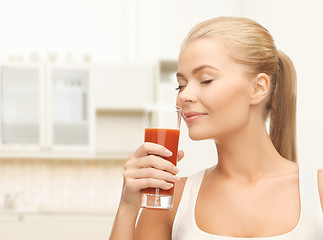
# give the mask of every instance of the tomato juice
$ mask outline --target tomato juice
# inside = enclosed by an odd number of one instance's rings
[[[159,144],[164,146],[173,153],[171,157],[165,157],[165,159],[171,162],[176,166],[177,160],[178,145],[179,139],[180,130],[178,129],[172,129],[152,128],[146,128],[145,131],[145,142],[149,142]],[[147,194],[166,195],[173,195],[174,189],[174,187],[168,190],[167,190],[152,188],[147,188],[142,190],[142,192]]]

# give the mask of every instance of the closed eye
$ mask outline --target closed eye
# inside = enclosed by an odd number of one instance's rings
[[[176,88],[174,89],[177,90],[181,90],[186,86],[182,85],[184,86],[179,86]]]
[[[206,85],[214,81],[212,80],[214,79],[209,79],[211,80],[207,80],[202,82],[201,83]]]

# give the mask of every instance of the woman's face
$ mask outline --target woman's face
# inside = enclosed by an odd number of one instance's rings
[[[182,48],[179,57],[177,77],[179,87],[179,91],[177,97],[177,105],[183,108],[183,115],[189,131],[190,138],[194,140],[212,139],[216,140],[239,131],[247,124],[249,117],[250,98],[251,82],[246,73],[246,67],[233,61],[227,54],[225,50],[226,47],[219,40],[208,38],[201,38],[189,42]]]

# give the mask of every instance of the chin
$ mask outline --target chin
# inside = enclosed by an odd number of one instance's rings
[[[207,139],[211,139],[212,137],[203,133],[200,131],[195,131],[197,132],[191,131],[189,131],[189,136],[191,140],[196,141],[206,140]]]

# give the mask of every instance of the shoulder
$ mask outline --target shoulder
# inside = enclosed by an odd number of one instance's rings
[[[323,209],[323,169],[319,169],[318,172],[318,185],[320,197],[322,209]]]

